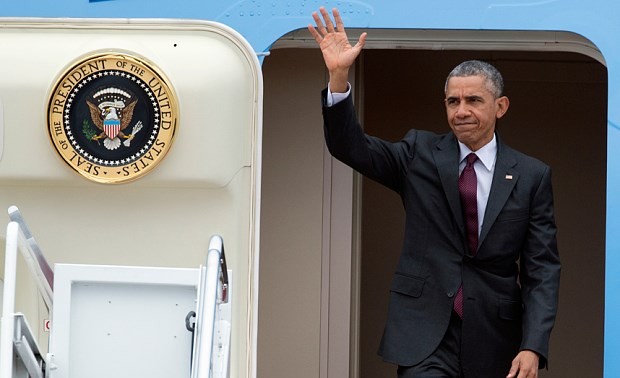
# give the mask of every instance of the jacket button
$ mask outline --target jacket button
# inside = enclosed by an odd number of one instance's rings
[[[451,298],[456,294],[453,292],[448,292],[447,294],[449,298]]]

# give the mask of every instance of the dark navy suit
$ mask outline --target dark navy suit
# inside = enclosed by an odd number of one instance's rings
[[[411,129],[401,141],[392,143],[364,134],[355,116],[355,111],[350,97],[331,107],[323,107],[326,143],[332,155],[359,172],[397,192],[401,196],[406,216],[405,235],[400,259],[392,279],[387,321],[379,352],[386,361],[405,366],[415,365],[430,355],[442,340],[450,320],[455,295],[462,282],[464,297],[464,318],[462,323],[461,356],[465,378],[505,377],[509,370],[511,362],[520,350],[529,349],[539,354],[541,367],[546,365],[550,335],[556,315],[560,272],[560,262],[557,250],[550,168],[541,162],[516,151],[503,144],[499,138],[496,163],[491,188],[479,238],[479,247],[474,257],[468,250],[458,188],[459,145],[453,133],[442,135]]]

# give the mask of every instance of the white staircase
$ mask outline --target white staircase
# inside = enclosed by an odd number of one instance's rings
[[[16,207],[10,207],[9,212],[11,220],[7,227],[4,284],[0,339],[0,378],[97,378],[152,377],[229,378],[232,280],[232,271],[227,270],[222,237],[213,236],[210,241],[206,264],[196,269],[177,268],[58,264],[52,270]],[[15,312],[15,302],[17,275],[17,260],[20,255],[24,258],[37,284],[38,290],[51,314],[51,330],[49,342],[49,352],[44,358],[23,314]]]

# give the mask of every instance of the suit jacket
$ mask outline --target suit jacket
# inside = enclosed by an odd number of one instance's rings
[[[415,365],[431,354],[441,341],[448,327],[456,291],[463,284],[464,311],[461,352],[462,366],[466,377],[505,377],[509,370],[511,362],[520,350],[528,349],[540,354],[540,367],[546,366],[549,338],[556,316],[560,270],[560,263],[557,249],[550,168],[543,163],[516,151],[503,144],[498,136],[498,150],[492,184],[479,238],[479,247],[475,256],[468,250],[466,234],[458,190],[459,147],[454,133],[439,135],[424,131],[410,130],[400,142],[392,143],[364,134],[357,121],[350,95],[347,100],[330,107],[323,107],[326,143],[332,155],[359,172],[397,192],[401,196],[406,215],[405,234],[400,259],[392,279],[387,321],[379,352],[386,361],[405,366]]]

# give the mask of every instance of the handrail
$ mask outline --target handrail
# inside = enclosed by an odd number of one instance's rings
[[[40,292],[48,309],[51,310],[52,302],[53,271],[47,262],[18,210],[14,205],[8,209],[11,220],[7,226],[6,235],[4,283],[1,319],[0,346],[0,378],[12,378],[14,371],[14,354],[17,353],[23,363],[23,367],[28,371],[28,375],[32,377],[43,377],[42,366],[38,364],[43,360],[39,353],[38,347],[22,314],[15,313],[15,304],[17,281],[17,259],[19,250],[34,277]]]
[[[19,210],[16,206],[10,206],[8,212],[10,220],[17,223],[24,239],[24,248],[18,242],[18,246],[35,279],[38,288],[43,298],[48,310],[51,311],[53,302],[53,279],[54,275],[51,267],[42,252],[41,249],[23,218]]]
[[[200,299],[197,314],[195,328],[195,338],[191,377],[194,378],[204,378],[211,377],[211,371],[213,364],[213,341],[215,332],[216,310],[218,303],[227,303],[229,283],[223,240],[219,235],[211,236],[207,258],[206,267],[201,267],[201,280],[198,295]]]
[[[223,240],[220,235],[214,235],[210,240],[209,246],[209,250],[216,249],[220,254],[219,264],[220,264],[219,278],[222,285],[222,291],[220,300],[224,303],[228,303],[228,295],[229,281],[227,264],[225,254],[225,250]]]
[[[10,222],[7,227],[6,236],[5,264],[3,302],[1,322],[0,343],[0,378],[11,378],[13,370],[13,338],[15,327],[14,319],[15,313],[16,275],[18,241],[19,225],[15,222]]]

